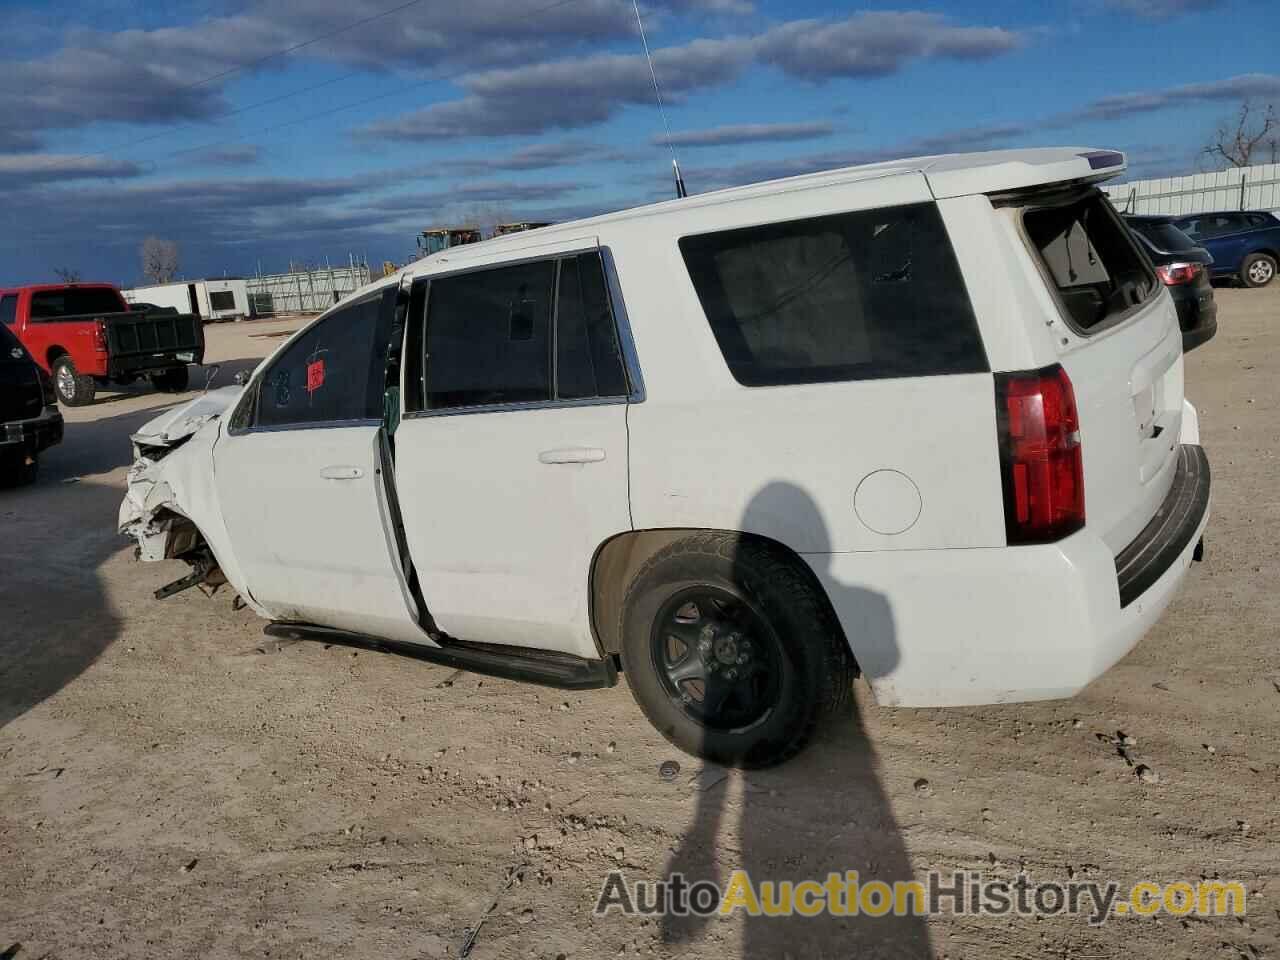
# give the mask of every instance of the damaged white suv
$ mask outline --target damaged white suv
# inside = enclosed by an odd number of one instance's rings
[[[1070,696],[1117,661],[1163,613],[1196,553],[1208,517],[1209,473],[1193,408],[1184,401],[1180,331],[1171,298],[1095,183],[1125,169],[1119,153],[1050,149],[917,159],[849,169],[717,192],[454,249],[418,262],[332,308],[264,360],[246,387],[216,391],[142,429],[120,522],[146,560],[185,559],[193,571],[159,593],[223,579],[278,632],[375,645],[453,666],[571,688],[612,686],[620,669],[647,717],[679,747],[726,764],[768,765],[797,752],[861,671],[883,704],[950,705]]]

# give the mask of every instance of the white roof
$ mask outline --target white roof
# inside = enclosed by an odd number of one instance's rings
[[[938,199],[1002,191],[1075,180],[1104,180],[1117,176],[1126,169],[1126,158],[1122,152],[1088,147],[1050,147],[916,157],[841,168],[702,193],[537,229],[537,235],[552,240],[564,237],[589,235],[596,228],[620,221],[663,214],[707,204],[757,197],[796,189],[814,188],[880,177],[908,174],[924,175],[934,196]],[[526,246],[529,242],[529,233],[513,233],[466,246],[467,254],[497,251],[507,246]],[[421,269],[425,260],[408,264],[394,276]]]

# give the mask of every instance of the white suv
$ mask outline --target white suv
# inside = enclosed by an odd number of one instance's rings
[[[680,748],[726,764],[774,764],[802,748],[820,717],[846,698],[859,671],[883,704],[955,705],[1071,696],[1127,652],[1166,608],[1198,548],[1208,514],[1209,474],[1193,408],[1184,401],[1180,332],[1171,299],[1095,183],[1125,169],[1120,153],[1049,149],[919,159],[847,169],[703,195],[463,247],[424,259],[331,309],[280,347],[243,387],[214,392],[142,429],[121,522],[146,559],[184,558],[194,571],[158,593],[225,578],[274,631],[369,644],[468,669],[572,688],[614,685],[620,669],[649,720]]]

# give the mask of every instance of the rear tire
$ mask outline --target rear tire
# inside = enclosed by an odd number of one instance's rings
[[[654,727],[682,751],[728,766],[761,767],[782,763],[807,745],[821,719],[849,701],[856,670],[825,596],[793,558],[763,542],[729,533],[704,533],[682,539],[653,556],[634,577],[621,607],[622,669],[635,698]]]
[[[1241,270],[1241,280],[1246,287],[1259,288],[1268,285],[1275,278],[1277,271],[1276,259],[1265,253],[1255,253],[1246,257],[1242,263]]]
[[[92,376],[80,374],[69,356],[64,355],[59,357],[52,363],[52,376],[56,392],[60,401],[68,407],[84,406],[92,403],[96,395],[97,384]]]
[[[158,391],[169,393],[179,393],[187,390],[189,383],[189,369],[185,365],[157,373],[152,376],[152,383]]]

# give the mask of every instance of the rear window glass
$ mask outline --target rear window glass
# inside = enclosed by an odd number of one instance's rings
[[[732,375],[743,385],[756,386],[981,372],[988,368],[972,308],[940,215],[935,204],[920,204],[786,222],[682,238],[679,246],[705,313]]]
[[[1095,190],[1077,199],[1058,205],[1028,209],[1024,214],[1023,221],[1028,236],[1052,278],[1067,314],[1078,329],[1087,331],[1143,302],[1156,291],[1156,283],[1127,232],[1110,210],[1104,197]]]
[[[1130,226],[1153,246],[1157,251],[1170,253],[1185,252],[1195,249],[1195,245],[1182,231],[1175,227],[1171,223],[1163,222],[1130,221]]]
[[[37,291],[32,294],[30,312],[31,320],[44,320],[64,317],[125,312],[126,308],[115,290],[104,288],[82,288],[73,289]]]

